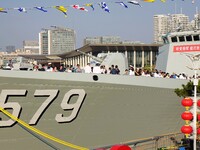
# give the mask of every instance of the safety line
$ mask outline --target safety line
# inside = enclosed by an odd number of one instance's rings
[[[46,140],[45,139],[34,132],[32,131],[20,124],[18,124],[21,128],[25,130],[38,139],[47,145],[55,150],[61,150],[55,146],[51,143]]]
[[[5,110],[1,107],[0,106],[0,111],[2,111],[2,112],[13,120],[18,122],[19,123],[23,126],[27,128],[32,131],[33,131],[38,134],[51,140],[66,146],[79,150],[88,150],[90,149],[86,148],[72,144],[68,142],[62,140],[48,134],[33,127],[23,121],[16,117],[12,115],[12,114]]]

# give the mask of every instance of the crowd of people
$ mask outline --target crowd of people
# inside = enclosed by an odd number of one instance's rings
[[[119,65],[112,65],[109,67],[107,69],[105,65],[101,65],[97,63],[96,65],[92,67],[89,62],[85,67],[81,68],[79,64],[78,64],[75,66],[70,65],[66,65],[66,68],[64,65],[60,65],[59,67],[54,66],[53,67],[51,63],[48,63],[48,65],[35,65],[33,71],[44,71],[55,72],[59,72],[78,73],[88,73],[105,74],[124,75],[137,76],[152,77],[161,78],[165,78],[184,79],[188,79],[189,77],[184,73],[177,74],[175,73],[170,74],[162,71],[160,70],[155,69],[151,71],[147,69],[144,69],[138,68],[134,70],[134,68],[131,64],[128,69],[125,69],[125,71],[121,71],[118,66]]]

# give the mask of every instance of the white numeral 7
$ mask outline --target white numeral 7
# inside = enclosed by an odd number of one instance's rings
[[[36,125],[39,120],[40,119],[42,115],[45,111],[56,98],[58,94],[58,90],[36,90],[34,94],[34,96],[38,96],[41,97],[45,96],[49,96],[42,104],[36,112],[32,118],[29,123],[29,125]]]

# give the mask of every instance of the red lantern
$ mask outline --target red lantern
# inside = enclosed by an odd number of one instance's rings
[[[197,101],[197,106],[200,107],[200,100]]]
[[[182,103],[181,101],[182,105],[183,106],[187,109],[185,110],[189,110],[189,106],[190,108],[193,104],[193,100],[192,99],[188,97],[189,98],[186,98],[182,99]]]
[[[185,134],[186,135],[186,139],[189,135],[189,133],[190,135],[193,131],[192,127],[188,125],[185,125],[181,127],[181,132]]]
[[[183,112],[181,116],[184,121],[185,119],[186,123],[187,124],[188,124],[190,120],[191,121],[193,119],[193,115],[190,111],[186,111],[184,112]]]
[[[200,134],[200,128],[197,129],[197,134]]]
[[[197,120],[200,121],[200,114],[197,114]]]
[[[129,146],[125,145],[115,145],[113,146],[112,146],[110,150],[131,150],[131,149]]]

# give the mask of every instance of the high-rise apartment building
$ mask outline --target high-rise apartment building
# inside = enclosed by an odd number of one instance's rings
[[[168,32],[183,31],[189,30],[189,26],[190,22],[189,21],[189,17],[183,14],[173,14],[171,15],[154,15],[154,42],[157,43],[158,43],[162,42],[162,36],[163,34],[167,34]]]
[[[29,41],[25,40],[27,41],[23,41],[23,50],[25,53],[38,54],[39,54],[39,45],[38,41]]]
[[[67,52],[74,50],[75,50],[75,42],[76,44],[75,32],[73,29],[57,27],[55,25],[54,28],[50,29],[45,29],[39,33],[39,54],[57,54]]]
[[[177,31],[184,31],[188,30],[189,21],[189,17],[183,14],[174,14],[170,16],[171,22],[170,20],[171,24],[170,29],[172,32]]]
[[[194,16],[194,20],[192,20],[190,26],[191,30],[199,30],[200,28],[200,14],[198,13],[197,12]]]
[[[120,41],[120,37],[118,36],[103,36],[99,37],[86,37],[84,40],[84,45],[89,44],[118,44],[122,41]]]
[[[91,44],[97,44],[101,43],[101,38],[99,37],[86,37],[84,40],[84,45]]]
[[[118,36],[102,36],[101,39],[101,43],[104,44],[116,44],[120,43],[120,37]]]
[[[7,46],[6,47],[6,52],[11,53],[11,52],[15,52],[15,46],[11,45]]]
[[[161,41],[162,41],[162,34],[166,34],[169,30],[169,28],[170,24],[169,19],[170,21],[169,16],[163,15],[154,15],[154,42],[157,43]]]

